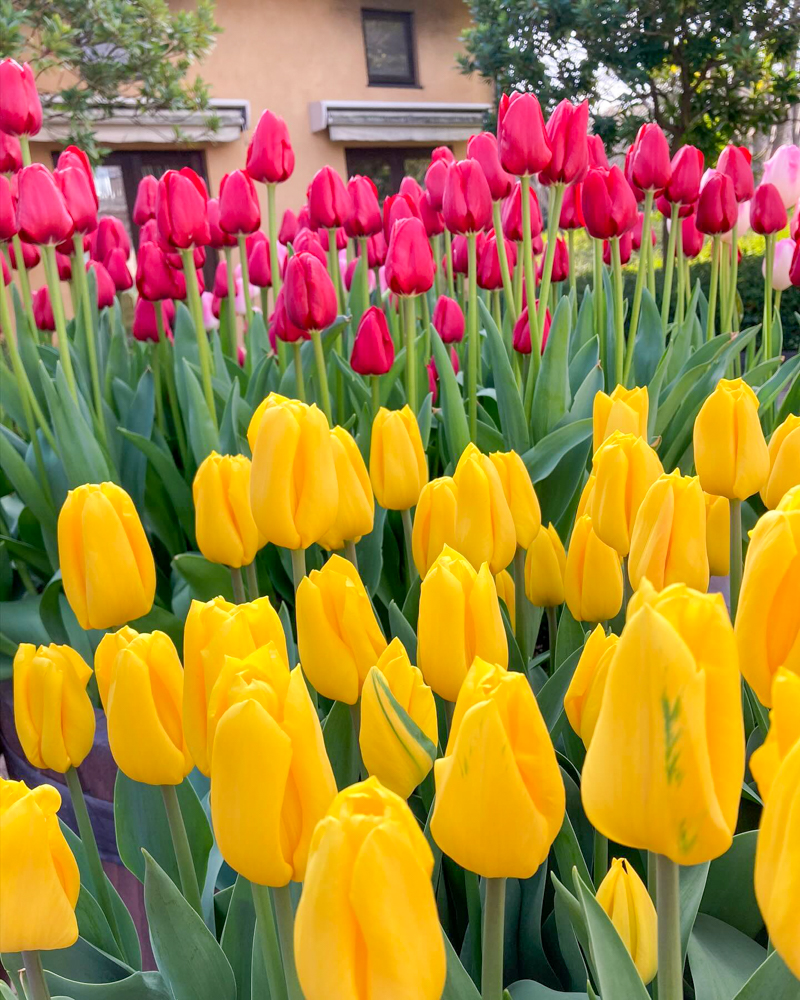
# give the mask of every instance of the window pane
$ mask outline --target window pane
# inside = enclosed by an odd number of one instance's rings
[[[125,191],[122,166],[115,164],[98,166],[94,172],[96,190],[98,197],[100,215],[113,215],[122,221],[128,234],[129,238],[133,238]]]
[[[414,155],[405,157],[403,163],[403,171],[404,175],[409,176],[416,180],[419,184],[424,185],[425,174],[430,163],[430,154],[424,156]]]
[[[369,82],[385,81],[414,83],[414,71],[412,55],[410,49],[410,22],[409,15],[403,14],[384,16],[364,13],[364,31]]]

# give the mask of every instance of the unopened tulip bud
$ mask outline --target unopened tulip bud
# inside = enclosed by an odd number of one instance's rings
[[[765,163],[761,182],[773,184],[780,193],[784,206],[788,209],[795,205],[800,197],[800,145],[782,144]]]
[[[517,545],[527,550],[540,530],[541,524],[541,509],[528,471],[518,452],[494,452],[489,456],[498,474],[514,522]]]
[[[546,185],[557,183],[569,185],[575,182],[580,182],[588,169],[588,100],[574,106],[569,100],[563,99],[551,115],[546,126],[547,141],[552,153],[551,160],[540,174],[540,181]]]
[[[642,437],[614,431],[603,443],[593,457],[594,486],[591,513],[594,530],[601,540],[615,549],[620,556],[627,556],[630,550],[631,535],[638,510],[649,488],[664,471],[657,454]]]
[[[618,384],[609,396],[602,391],[595,394],[593,408],[593,452],[597,452],[600,446],[614,431],[618,431],[647,439],[649,404],[647,387],[628,389]]]
[[[490,457],[482,454],[473,443],[469,443],[460,458],[453,476],[458,492],[456,549],[469,559],[476,571],[486,562],[492,574],[496,574],[513,560],[517,544],[514,520],[497,467]]]
[[[254,180],[266,183],[280,183],[286,181],[292,174],[295,162],[295,157],[290,141],[288,130],[284,119],[267,109],[263,111],[255,129],[247,150],[246,169],[248,173]]]
[[[709,172],[708,178],[701,186],[696,209],[696,226],[699,231],[708,235],[721,235],[731,231],[738,218],[738,208],[732,180],[728,175],[715,170]]]
[[[634,193],[619,167],[614,165],[608,171],[591,167],[582,184],[582,207],[586,228],[591,236],[601,239],[608,239],[621,236],[634,227],[637,215],[637,205]]]
[[[615,617],[623,603],[623,581],[620,557],[615,550],[600,539],[594,530],[591,516],[585,515],[576,521],[569,544],[564,578],[566,603],[572,616],[578,621],[601,622]]]
[[[74,226],[62,193],[58,186],[52,173],[43,164],[35,163],[22,169],[18,175],[17,223],[22,241],[40,245],[56,245],[62,243],[72,235]]]
[[[664,193],[668,201],[674,204],[685,205],[693,205],[697,200],[704,168],[704,154],[696,147],[687,145],[681,147],[676,153],[671,162],[671,174]]]
[[[663,190],[669,183],[671,175],[669,144],[660,126],[655,123],[645,123],[640,128],[632,148],[630,167],[632,183],[643,191]]]
[[[503,570],[495,576],[495,582],[498,598],[505,606],[511,626],[512,632],[516,632],[516,591],[514,579],[507,570]]]
[[[528,600],[537,607],[555,607],[563,603],[565,599],[566,552],[555,528],[551,523],[545,529],[544,525],[533,539],[528,549],[525,566],[525,589]]]
[[[650,983],[656,975],[658,962],[657,921],[656,909],[646,887],[637,873],[626,859],[613,859],[610,869],[597,889],[597,901],[609,917],[629,953],[644,984]]]
[[[791,750],[800,740],[800,676],[784,668],[779,668],[773,679],[771,692],[772,708],[769,714],[770,724],[766,739],[752,754],[749,761],[749,766],[763,801],[767,802],[780,766]]]
[[[251,461],[243,455],[221,455],[213,451],[199,466],[193,482],[193,496],[195,507],[195,522],[197,542],[201,552],[208,561],[239,568],[252,563],[258,550],[264,543],[254,520],[250,504]]]
[[[423,223],[417,218],[403,218],[393,224],[388,243],[385,266],[386,281],[391,291],[398,295],[413,295],[426,293],[434,283],[435,264],[432,252]]]
[[[756,190],[750,203],[750,222],[752,230],[761,235],[771,235],[779,232],[787,226],[788,217],[779,192],[775,186],[769,183],[762,182]]]
[[[464,314],[458,302],[442,294],[437,300],[432,317],[432,323],[444,344],[457,343],[463,340],[465,329],[465,321]]]
[[[337,425],[331,431],[331,440],[338,487],[338,502],[337,515],[333,525],[320,539],[320,544],[327,549],[342,549],[347,541],[357,542],[372,531],[374,520],[374,500],[368,472],[359,448],[351,434]]]
[[[33,71],[29,63],[21,65],[11,58],[0,60],[0,119],[0,131],[15,136],[23,135],[32,136],[38,133],[42,125],[42,108]]]
[[[423,580],[427,573],[445,546],[456,546],[456,538],[458,489],[454,480],[450,477],[441,477],[430,481],[425,485],[420,493],[415,513],[412,532],[412,547],[414,562],[420,576]]]
[[[522,193],[521,184],[517,182],[508,198],[505,200],[502,212],[502,226],[505,239],[520,243],[523,239],[522,210]],[[543,230],[543,222],[538,198],[534,189],[530,188],[529,192],[530,208],[530,225],[532,238],[539,237]]]
[[[609,668],[619,637],[612,633],[607,636],[602,625],[597,625],[586,641],[568,689],[564,698],[564,709],[572,728],[588,748],[597,723]]]
[[[156,203],[156,217],[161,238],[170,246],[179,249],[206,246],[211,240],[207,210],[208,195],[205,184],[192,168],[185,167],[178,171],[169,169],[159,180]]]
[[[732,182],[736,201],[740,203],[745,202],[753,198],[754,190],[754,183],[750,152],[744,147],[738,147],[734,145],[727,145],[719,155],[716,169],[730,178]]]
[[[772,509],[776,508],[785,494],[793,487],[800,484],[800,415],[790,413],[783,422],[773,431],[768,448],[770,463],[770,472],[767,480],[760,490],[761,497],[766,506]]]
[[[344,225],[352,211],[351,201],[340,175],[331,166],[325,165],[314,176],[309,187],[308,202],[310,223],[312,229],[340,227]]]
[[[142,227],[148,220],[156,218],[156,203],[158,183],[158,178],[149,173],[141,178],[138,185],[136,198],[132,214],[132,220],[136,226]]]
[[[376,500],[383,507],[390,510],[407,510],[417,504],[421,490],[428,480],[427,462],[416,418],[407,405],[397,412],[381,407],[372,424],[370,456],[370,477]]]
[[[706,493],[704,496],[706,508],[706,540],[710,576],[728,576],[730,568],[730,503],[727,498],[714,496]]]
[[[549,164],[552,154],[548,141],[542,111],[538,100],[532,93],[515,91],[511,95],[503,94],[499,102],[497,131],[500,162],[505,170],[518,177],[537,174]]]
[[[36,326],[39,331],[48,332],[53,332],[56,328],[54,314],[48,286],[44,285],[33,293],[32,300],[32,305],[34,321]]]
[[[770,457],[759,419],[759,402],[752,388],[741,379],[720,379],[714,391],[707,397],[695,419],[693,437],[695,463],[702,487],[707,492],[732,499],[744,500],[764,487],[769,475]]]
[[[352,369],[362,375],[383,375],[390,371],[394,360],[394,346],[384,311],[376,306],[370,306],[362,316],[353,343],[353,348],[350,361]]]

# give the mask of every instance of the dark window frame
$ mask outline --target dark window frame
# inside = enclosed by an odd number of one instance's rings
[[[376,87],[419,88],[418,69],[414,15],[414,11],[387,9],[361,8],[362,33],[366,65],[368,86]],[[402,21],[405,32],[409,66],[409,74],[405,76],[388,76],[376,77],[371,73],[368,53],[367,24],[367,19],[387,21]]]
[[[346,170],[348,178],[361,172],[371,177],[370,168],[383,162],[389,167],[389,185],[391,189],[388,193],[393,194],[398,192],[402,178],[406,176],[405,161],[406,157],[429,158],[433,151],[433,146],[426,145],[418,146],[384,146],[356,145],[345,147]]]

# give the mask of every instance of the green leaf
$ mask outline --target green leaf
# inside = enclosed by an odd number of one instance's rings
[[[644,287],[642,295],[641,309],[637,333],[634,344],[633,367],[635,385],[648,385],[653,377],[665,350],[665,337],[658,308],[649,290]]]
[[[689,942],[687,953],[695,988],[696,1000],[732,1000],[766,958],[766,950],[749,938],[723,922],[704,914],[698,914]]]
[[[239,874],[233,889],[220,941],[221,946],[232,968],[237,988],[237,998],[250,998],[253,943],[256,923],[256,918],[250,882]]]
[[[679,873],[680,914],[680,922],[682,955],[685,960],[688,943],[696,918],[705,887],[709,869],[709,862],[705,862],[692,866],[681,866]]]
[[[565,659],[552,676],[548,678],[536,697],[545,722],[551,733],[559,719],[563,710],[563,700],[581,655],[582,649],[575,651]]]
[[[599,364],[599,342],[597,336],[592,336],[581,348],[570,362],[569,370],[570,390],[573,396],[591,370]]]
[[[86,886],[82,884],[80,888],[78,901],[75,910],[80,936],[100,950],[127,965],[116,942],[105,914]],[[130,972],[134,972],[133,968],[128,967]]]
[[[0,466],[22,501],[33,513],[41,524],[44,531],[48,531],[55,538],[56,517],[55,510],[33,474],[17,451],[4,434],[0,434]]]
[[[271,350],[264,317],[260,311],[257,310],[253,312],[249,332],[249,347],[252,357],[249,361],[251,369],[255,367],[263,358],[269,354]]]
[[[204,394],[196,377],[188,362],[184,358],[184,378],[187,396],[187,409],[183,412],[188,412],[188,436],[194,458],[198,465],[212,452],[219,449],[219,437],[205,398]]]
[[[784,362],[774,375],[765,382],[756,392],[759,402],[759,412],[763,414],[776,400],[783,388],[795,378],[800,370],[800,353]]]
[[[574,828],[567,812],[565,811],[561,829],[555,839],[553,847],[561,879],[569,879],[574,868],[576,868],[581,878],[589,885],[592,881],[587,864],[580,847]]]
[[[562,458],[572,449],[592,436],[592,418],[586,418],[565,425],[553,431],[542,439],[522,457],[534,484],[540,482],[552,473]]]
[[[441,1000],[480,1000],[480,993],[462,964],[447,936],[443,933],[444,942],[447,964],[447,971],[446,980]]]
[[[154,379],[151,371],[147,370],[142,375],[125,418],[125,424],[129,430],[145,439],[149,439],[153,429],[155,399],[154,390]],[[128,440],[123,443],[120,465],[120,476],[122,485],[130,495],[139,510],[144,506],[144,490],[147,459],[132,441]]]
[[[800,995],[800,984],[777,952],[773,952],[757,969],[733,999],[736,1000],[797,1000]]]
[[[185,533],[189,539],[194,539],[194,508],[191,489],[177,468],[171,454],[167,453],[153,441],[125,428],[119,428],[119,433],[137,447],[141,451],[163,481]]]
[[[503,339],[492,317],[483,300],[479,298],[478,302],[482,320],[485,328],[492,362],[492,372],[501,424],[507,447],[521,454],[530,447],[530,438],[523,403]]]
[[[542,984],[528,980],[511,984],[507,992],[513,1000],[587,1000],[587,993],[570,992],[566,993],[552,990]]]
[[[568,410],[571,398],[568,364],[571,309],[568,298],[562,297],[554,313],[534,391],[532,414],[532,437],[538,443],[552,430]]]
[[[240,398],[239,380],[233,379],[220,426],[220,444],[219,449],[221,454],[232,455],[241,455],[241,446],[239,436],[239,429],[238,410]]]
[[[414,629],[393,600],[389,606],[388,612],[390,629],[392,636],[399,638],[405,648],[412,663],[416,663],[417,651],[417,639]]]
[[[151,941],[157,965],[169,985],[176,1000],[236,1000],[236,983],[232,969],[223,951],[200,917],[185,900],[172,880],[143,848],[146,874],[144,896]]]
[[[700,907],[701,911],[734,927],[749,937],[755,938],[763,926],[763,920],[756,900],[754,886],[754,871],[755,855],[758,832],[754,830],[734,835],[732,846],[726,852],[711,863]]]
[[[174,567],[189,585],[193,597],[197,600],[204,602],[212,599],[216,596],[222,595],[229,601],[233,601],[233,592],[230,574],[227,568],[219,564],[208,561],[201,554],[187,552],[177,556],[173,560]]]
[[[90,420],[83,415],[87,412],[85,401],[80,396],[82,408],[74,401],[59,362],[57,368],[55,385],[46,375],[42,366],[41,375],[59,453],[70,487],[74,488],[87,483],[99,483],[109,480],[110,476],[108,465],[99,445]]]
[[[354,729],[350,706],[340,702],[335,702],[322,727],[325,744],[339,791],[359,781],[359,771],[361,762],[359,745]]]
[[[439,378],[441,407],[443,411],[446,436],[451,459],[456,462],[470,441],[467,419],[463,401],[447,350],[435,328],[431,326],[431,342]]]
[[[577,317],[577,322],[571,331],[570,344],[570,362],[594,335],[594,322],[592,302],[592,290],[587,286],[584,290]]]
[[[587,635],[582,624],[574,619],[567,607],[563,605],[558,622],[554,665],[556,669],[561,666],[566,659],[576,651],[582,651]]]

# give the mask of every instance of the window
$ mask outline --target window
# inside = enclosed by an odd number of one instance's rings
[[[346,149],[346,164],[348,176],[358,174],[370,177],[377,186],[380,199],[398,192],[403,176],[410,175],[422,185],[433,148],[419,147],[402,148],[396,147],[357,147]]]
[[[413,87],[417,85],[416,66],[414,54],[413,15],[409,12],[363,9],[362,18],[369,86],[398,86]]]

